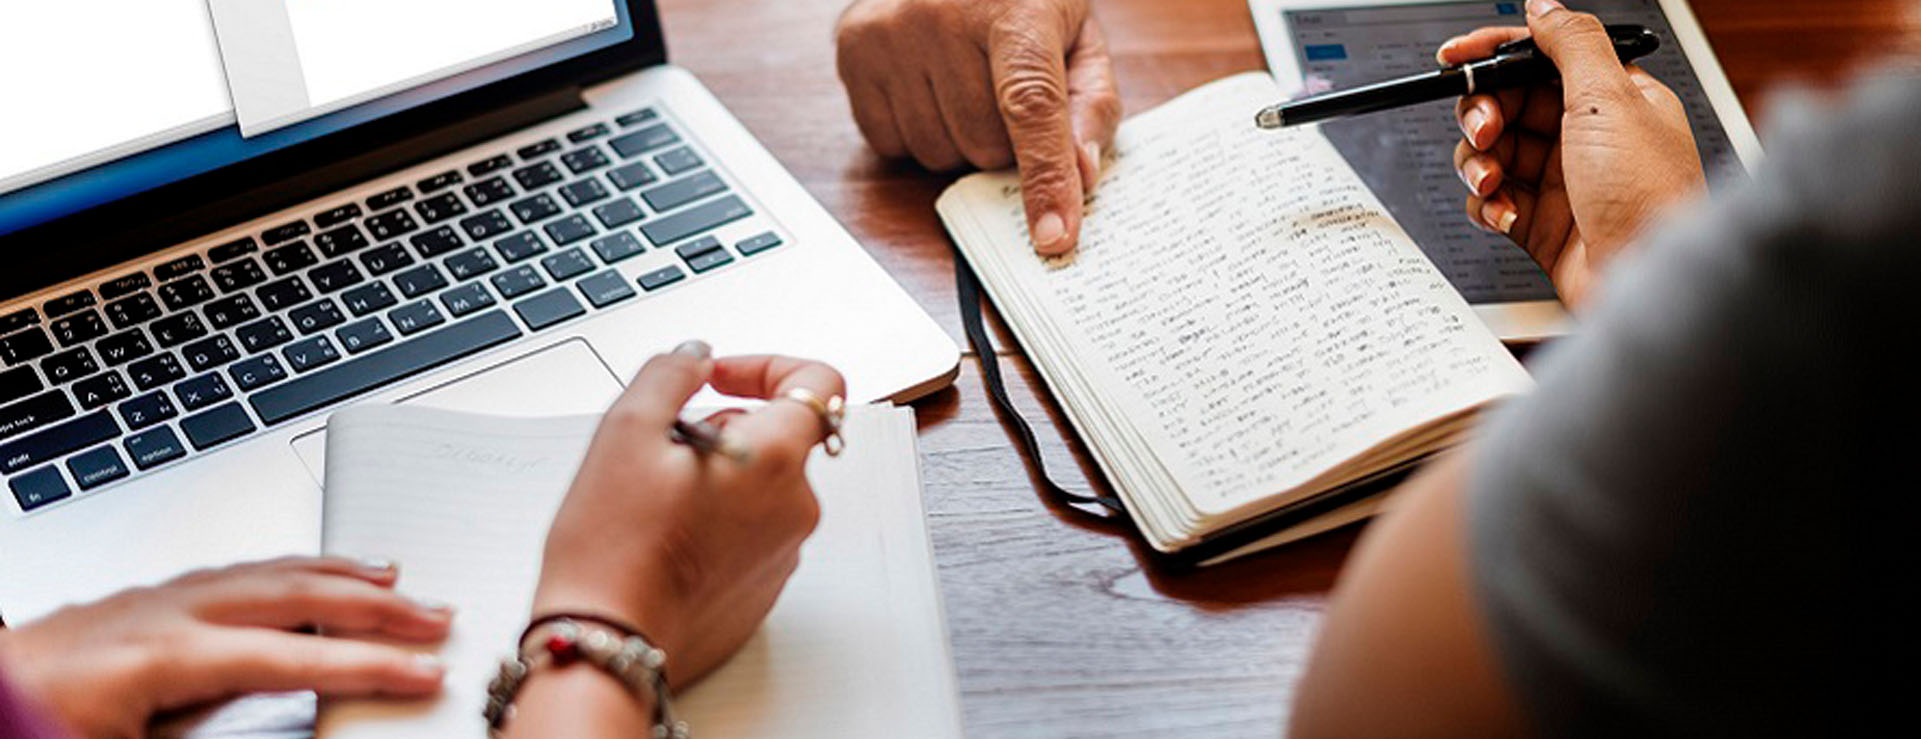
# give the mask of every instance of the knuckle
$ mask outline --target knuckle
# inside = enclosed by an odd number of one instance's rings
[[[1044,68],[1035,65],[1009,72],[997,85],[997,100],[1004,115],[1012,124],[1025,126],[1038,124],[1058,118],[1068,99],[1063,85]]]
[[[1551,29],[1561,35],[1573,36],[1598,33],[1605,34],[1605,27],[1598,17],[1592,14],[1572,11],[1561,11],[1553,14],[1545,20]]]

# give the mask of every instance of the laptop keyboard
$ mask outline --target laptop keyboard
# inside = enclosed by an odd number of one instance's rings
[[[782,237],[769,231],[728,246],[712,232],[754,214],[675,124],[650,107],[490,157],[221,244],[0,316],[0,470],[22,511],[30,511],[250,436],[262,430],[649,292],[661,290],[780,246]],[[656,251],[671,252],[672,262],[630,280],[612,267],[632,257]]]

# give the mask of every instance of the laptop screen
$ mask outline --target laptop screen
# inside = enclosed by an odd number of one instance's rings
[[[0,236],[286,148],[634,39],[634,20],[627,0],[112,0],[0,3],[0,70],[0,96],[9,111],[0,121]]]

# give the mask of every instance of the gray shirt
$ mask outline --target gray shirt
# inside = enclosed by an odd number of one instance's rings
[[[1915,637],[1907,598],[1916,581],[1917,495],[1921,490],[1916,344],[1921,335],[1921,78],[1866,83],[1831,117],[1802,104],[1776,113],[1769,161],[1730,197],[1662,230],[1640,254],[1620,264],[1579,334],[1552,348],[1538,363],[1539,392],[1501,411],[1479,453],[1469,488],[1470,561],[1486,632],[1532,726],[1545,735],[1857,735],[1889,718],[1908,727]]]

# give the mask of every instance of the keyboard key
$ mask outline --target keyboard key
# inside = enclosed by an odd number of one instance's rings
[[[636,292],[616,270],[606,270],[581,280],[576,284],[579,290],[595,308],[602,308],[634,296]]]
[[[578,129],[567,134],[568,141],[576,144],[607,135],[612,130],[604,123],[598,123]]]
[[[104,310],[107,317],[116,328],[125,328],[137,325],[161,315],[162,309],[150,294],[139,293],[105,305]]]
[[[543,161],[537,164],[513,171],[513,176],[524,190],[532,191],[557,182],[562,179],[563,175],[552,163]]]
[[[96,297],[89,291],[83,290],[53,299],[44,304],[43,309],[49,319],[56,318],[92,306],[96,304]]]
[[[517,303],[513,306],[515,311],[531,330],[537,331],[585,313],[585,309],[565,287],[558,287]]]
[[[419,226],[409,211],[401,208],[387,213],[379,214],[368,218],[363,222],[372,237],[377,241],[387,241],[417,230]]]
[[[643,109],[620,116],[616,119],[616,123],[624,128],[633,126],[641,123],[658,119],[658,113],[652,109]]]
[[[494,248],[508,264],[515,263],[546,252],[548,248],[536,233],[527,231],[494,242]]]
[[[163,283],[194,272],[204,269],[206,264],[200,255],[192,254],[163,263],[155,267],[153,271],[155,278]]]
[[[103,338],[95,346],[104,362],[109,366],[116,366],[150,354],[154,351],[143,332],[137,327],[124,332]]]
[[[491,311],[480,316],[376,351],[253,395],[248,400],[265,423],[274,424],[438,367],[519,337],[521,332],[503,311]]]
[[[291,276],[284,279],[261,286],[255,293],[268,312],[278,312],[309,300],[313,296],[299,276]]]
[[[203,309],[209,322],[214,330],[224,330],[258,317],[259,311],[251,296],[243,293],[212,301]]]
[[[4,360],[9,366],[34,359],[52,353],[54,348],[45,331],[39,328],[34,328],[0,338],[0,360]]]
[[[39,313],[34,308],[25,308],[0,316],[0,334],[10,333],[28,326],[37,325],[40,321]]]
[[[316,336],[289,345],[282,350],[282,355],[286,358],[288,366],[296,372],[303,372],[334,362],[340,358],[340,354],[327,336]]]
[[[208,252],[208,257],[215,265],[231,261],[259,250],[256,241],[251,237],[246,237],[210,248]]]
[[[724,250],[715,251],[687,260],[689,267],[697,274],[704,273],[733,262],[733,257]]]
[[[234,364],[227,370],[240,391],[251,391],[285,378],[287,373],[273,354],[265,354]]]
[[[468,174],[477,177],[504,169],[512,166],[513,160],[508,156],[503,154],[471,164],[467,167]]]
[[[547,284],[531,266],[521,266],[494,276],[491,281],[502,297],[510,300],[542,287]]]
[[[342,295],[341,299],[349,311],[356,316],[364,316],[375,311],[382,310],[397,303],[397,299],[384,284],[377,282],[350,290]]]
[[[287,342],[293,338],[291,333],[280,317],[270,316],[253,323],[242,326],[235,330],[235,335],[247,353],[258,353]]]
[[[57,467],[50,466],[8,479],[9,485],[22,511],[30,512],[44,506],[71,497],[71,491]]]
[[[173,430],[164,426],[127,437],[124,444],[128,455],[139,469],[147,470],[185,456],[186,450]]]
[[[205,302],[214,298],[216,294],[205,278],[197,275],[163,284],[157,292],[169,311],[180,311],[192,306]]]
[[[340,346],[350,354],[357,354],[391,342],[394,336],[376,316],[342,327],[334,333]]]
[[[607,228],[616,228],[638,220],[644,216],[644,212],[638,204],[627,198],[622,198],[616,201],[595,207],[593,211],[596,218]]]
[[[271,246],[289,241],[308,235],[311,231],[305,221],[298,221],[269,229],[262,234],[262,240],[266,245]]]
[[[99,367],[90,351],[84,347],[78,347],[50,356],[41,363],[41,368],[50,383],[63,384],[92,374],[98,371]]]
[[[475,216],[464,219],[460,222],[461,228],[470,240],[478,242],[512,230],[514,227],[512,222],[498,210],[490,210]]]
[[[358,204],[348,203],[323,212],[314,216],[313,221],[316,227],[324,229],[358,218],[364,213]]]
[[[163,353],[159,355],[133,363],[127,370],[136,388],[143,391],[185,378],[186,372],[172,355]]]
[[[670,150],[655,157],[655,161],[668,176],[674,176],[698,168],[704,164],[703,160],[688,147],[683,147]]]
[[[12,437],[35,430],[74,415],[75,409],[65,392],[57,389],[30,398],[24,401],[0,408],[0,439]]]
[[[558,150],[562,147],[557,141],[549,139],[534,144],[522,147],[516,151],[521,160],[531,160]]]
[[[398,244],[388,244],[363,253],[359,258],[362,265],[371,276],[380,276],[411,265],[415,262],[413,257],[405,248]]]
[[[105,446],[67,459],[66,465],[75,481],[83,491],[96,488],[127,476],[130,472],[113,446]]]
[[[181,351],[188,365],[196,372],[203,372],[239,359],[240,352],[231,339],[224,335],[214,336],[185,346]]]
[[[465,246],[465,243],[452,226],[444,226],[416,235],[409,240],[425,259],[432,259]]]
[[[560,161],[571,172],[576,175],[602,167],[607,166],[610,162],[606,155],[596,146],[591,146],[569,152],[561,157]]]
[[[30,367],[22,366],[0,372],[0,405],[15,401],[41,391],[44,387],[36,372]]]
[[[155,339],[162,348],[169,348],[204,336],[209,332],[197,314],[190,312],[184,312],[170,315],[155,322],[149,327]]]
[[[496,176],[468,186],[462,189],[476,206],[485,206],[511,198],[515,195],[515,190],[501,177]]]
[[[679,137],[664,124],[651,126],[610,140],[609,143],[622,158],[632,158],[649,151],[680,142]]]
[[[368,247],[370,243],[362,231],[355,225],[349,224],[319,234],[314,237],[314,244],[325,258],[335,258]]]
[[[255,426],[239,403],[228,403],[196,415],[186,417],[180,424],[181,429],[196,449],[203,450],[238,438],[254,431]]]
[[[414,298],[441,289],[447,285],[448,281],[438,268],[431,264],[425,264],[395,275],[392,282],[405,298]]]
[[[397,188],[377,194],[368,198],[366,204],[370,210],[379,211],[411,200],[414,196],[410,189],[405,186]]]
[[[509,207],[522,224],[530,224],[552,216],[560,212],[561,208],[552,198],[545,194],[542,194],[513,203]]]
[[[462,182],[463,178],[457,170],[451,170],[422,180],[415,184],[417,188],[422,194],[430,194]]]
[[[704,171],[643,192],[642,197],[656,212],[664,212],[727,190],[726,184],[717,176],[710,171]]]
[[[321,294],[327,294],[341,290],[364,281],[364,276],[352,261],[343,259],[320,266],[310,271],[308,277]]]
[[[132,294],[151,286],[152,282],[144,273],[136,273],[116,278],[100,285],[97,290],[103,300],[110,300]]]
[[[263,255],[265,263],[275,276],[282,276],[311,266],[319,262],[319,258],[304,241],[266,251]]]
[[[679,268],[671,265],[642,275],[638,279],[638,284],[644,289],[651,292],[662,288],[684,279],[685,273]]]
[[[156,391],[136,397],[120,404],[117,410],[123,422],[128,430],[139,430],[172,418],[178,415],[178,411],[165,392]]]
[[[247,288],[265,281],[268,277],[255,260],[249,259],[217,267],[210,273],[215,283],[224,292],[231,292]]]
[[[612,264],[643,252],[644,248],[639,239],[630,233],[621,232],[591,242],[590,246],[598,254],[602,261]]]
[[[575,214],[548,224],[543,229],[556,245],[565,245],[594,236],[597,230],[583,215]]]
[[[685,260],[691,260],[695,258],[723,248],[721,243],[716,237],[706,236],[689,242],[680,246],[675,249],[678,256]]]
[[[482,283],[472,283],[443,292],[440,296],[440,300],[454,318],[458,318],[494,305],[494,299]]]
[[[775,247],[782,245],[783,241],[780,236],[772,232],[768,232],[751,237],[736,244],[735,248],[744,256],[751,256]]]
[[[119,435],[120,429],[108,411],[100,410],[0,445],[0,473],[11,474],[85,448],[105,442]]]
[[[71,388],[76,400],[84,410],[93,410],[109,403],[129,397],[132,391],[118,372],[108,372],[75,383]]]
[[[561,187],[558,191],[569,204],[575,207],[579,207],[605,198],[610,194],[605,186],[597,179],[585,179]]]
[[[443,263],[455,281],[462,281],[471,279],[495,270],[499,266],[485,249],[477,247],[470,250],[452,255]]]
[[[658,181],[658,178],[644,162],[637,162],[617,168],[608,171],[607,176],[619,189],[625,191],[651,184]]]
[[[323,299],[317,302],[303,306],[287,314],[294,327],[304,336],[329,328],[344,322],[345,318],[333,300]]]
[[[101,318],[97,311],[89,310],[82,313],[71,315],[54,321],[47,326],[61,347],[70,347],[100,337],[108,332],[107,325]]]
[[[658,219],[641,226],[640,230],[657,246],[672,243],[752,215],[753,211],[737,196],[727,196],[695,207],[676,215]]]
[[[210,373],[177,383],[172,390],[179,399],[181,406],[188,412],[195,411],[231,397],[232,391],[224,378],[219,373]],[[262,359],[273,360],[272,355],[263,355]],[[240,367],[236,365],[235,370],[237,373]]]
[[[435,224],[467,213],[467,209],[464,203],[453,193],[445,193],[424,199],[415,204],[415,211],[429,224]]]
[[[410,335],[443,323],[446,319],[431,301],[423,300],[394,309],[386,315],[403,336]]]
[[[571,249],[545,258],[541,262],[542,266],[555,281],[563,281],[592,270],[595,266],[591,259],[580,249]]]

